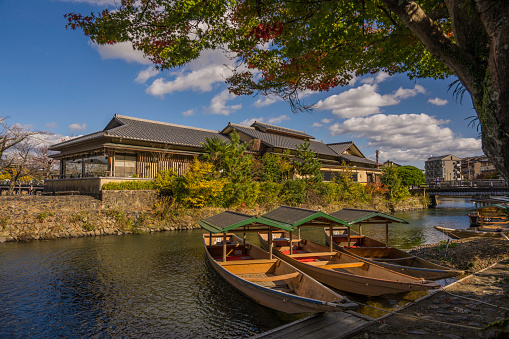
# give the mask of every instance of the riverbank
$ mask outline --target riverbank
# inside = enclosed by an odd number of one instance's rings
[[[509,338],[509,241],[497,239],[471,238],[451,242],[456,246],[449,247],[446,255],[444,243],[429,245],[416,249],[411,252],[425,259],[444,265],[460,269],[465,269],[470,273],[466,277],[436,292],[389,315],[382,317],[367,327],[349,337],[354,339],[403,338],[449,338],[453,339],[466,338]]]
[[[226,209],[209,207],[193,209],[183,209],[160,198],[155,191],[104,191],[101,199],[81,195],[69,196],[0,196],[0,242],[17,241],[46,240],[60,238],[69,238],[90,236],[115,235],[164,231],[186,230],[199,228],[197,221],[222,212]],[[388,212],[391,207],[399,211],[428,208],[422,205],[422,197],[411,198],[393,207],[382,204],[336,205],[317,206],[306,204],[299,206],[331,213],[345,207],[372,209]],[[262,215],[278,206],[267,205],[250,209],[246,208],[238,209],[239,212],[254,215]]]

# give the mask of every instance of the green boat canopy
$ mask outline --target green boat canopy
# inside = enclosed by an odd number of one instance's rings
[[[331,216],[346,221],[349,225],[353,225],[359,223],[371,223],[375,224],[377,223],[381,224],[390,223],[401,223],[408,224],[409,222],[405,220],[396,217],[380,212],[373,210],[351,209],[346,208],[330,214]]]
[[[290,224],[294,230],[301,226],[324,226],[334,224],[339,224],[347,226],[351,226],[348,223],[340,219],[322,212],[308,209],[286,206],[280,206],[280,207],[261,216],[260,219],[266,221],[275,222],[279,224]]]
[[[276,222],[268,219],[260,218],[246,214],[230,211],[226,211],[221,213],[204,219],[198,222],[199,225],[206,230],[213,233],[224,233],[242,227],[244,231],[248,230],[250,231],[265,230],[271,227],[287,231],[292,231],[292,225],[285,223]]]

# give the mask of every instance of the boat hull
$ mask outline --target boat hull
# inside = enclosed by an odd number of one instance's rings
[[[285,262],[278,259],[269,260],[266,252],[267,258],[251,260],[256,263],[249,263],[250,260],[223,263],[216,260],[207,249],[206,253],[209,261],[218,274],[230,284],[242,293],[256,302],[267,307],[283,312],[292,314],[299,313],[311,313],[331,311],[343,311],[350,308],[355,308],[356,304],[348,302],[347,298],[337,294],[310,277],[299,271]],[[298,289],[308,291],[307,295],[316,297],[315,298],[307,297],[305,292],[301,295],[286,293],[262,286],[254,282],[249,281],[231,272],[232,270],[246,274],[255,273],[260,271],[260,264],[266,268],[261,268],[262,271],[271,266],[276,266],[279,273],[297,276],[283,280],[296,290]],[[321,297],[325,300],[314,299]],[[251,246],[253,244],[245,243]],[[206,241],[204,237],[205,246]]]
[[[344,247],[333,241],[333,249],[344,252],[397,272],[411,276],[428,280],[436,280],[454,277],[463,274],[463,271],[450,269],[430,262],[393,247],[386,247],[383,243],[365,236],[363,236],[363,241],[369,243],[369,247],[359,246],[352,248]],[[329,230],[324,228],[325,240],[328,246],[330,243]],[[358,233],[351,230],[351,235],[358,236]],[[338,238],[333,236],[333,240]]]
[[[362,263],[362,267],[353,267],[345,269],[340,268],[336,269],[328,269],[319,267],[307,262],[302,262],[288,255],[282,253],[281,249],[273,248],[274,254],[288,263],[321,282],[342,291],[370,296],[375,296],[413,291],[434,289],[440,287],[436,283],[398,273],[353,256],[347,253],[339,252],[335,252],[328,256],[324,255],[320,256],[332,263],[331,266],[335,263],[348,264]],[[303,246],[308,248],[310,257],[317,253],[325,253],[329,248],[302,239]],[[268,249],[267,234],[259,234],[260,242],[263,248]],[[284,238],[286,235],[279,238]]]
[[[445,234],[454,239],[460,239],[472,237],[503,237],[504,234],[509,233],[509,230],[496,231],[490,230],[479,230],[479,228],[467,229],[454,229],[437,226],[434,226],[435,229]]]

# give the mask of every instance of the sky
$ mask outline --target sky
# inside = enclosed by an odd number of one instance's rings
[[[0,0],[1,63],[0,68],[0,116],[9,118],[8,123],[21,125],[34,130],[50,131],[54,134],[46,138],[48,143],[57,143],[66,138],[92,133],[103,129],[115,114],[221,131],[229,122],[247,125],[257,121],[303,131],[326,143],[353,141],[368,158],[375,160],[375,153],[378,149],[380,162],[390,160],[402,165],[412,165],[423,169],[425,160],[430,157],[449,154],[464,157],[482,154],[479,131],[470,125],[470,117],[475,115],[470,96],[466,93],[462,101],[457,100],[447,88],[456,78],[443,80],[423,79],[411,80],[404,75],[390,76],[384,73],[355,78],[348,86],[306,95],[303,102],[316,105],[311,113],[292,113],[287,102],[261,96],[236,96],[228,92],[225,80],[230,74],[228,66],[232,62],[219,51],[206,51],[196,60],[181,68],[160,72],[138,51],[134,51],[128,43],[104,46],[95,45],[80,31],[67,30],[64,14],[72,12],[85,14],[102,11],[112,0]]]

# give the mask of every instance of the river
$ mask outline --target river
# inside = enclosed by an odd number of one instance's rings
[[[144,235],[110,236],[0,244],[0,337],[116,337],[227,338],[247,337],[271,329],[302,317],[278,312],[259,305],[243,296],[220,278],[205,259],[200,230],[153,233]],[[411,224],[390,226],[390,244],[405,249],[428,243],[435,243],[447,238],[432,228],[435,224],[459,229],[468,226],[467,212],[473,207],[470,202],[455,199],[444,201],[435,209],[395,213],[395,216],[408,220]],[[363,233],[384,240],[385,227],[363,226]],[[379,306],[399,304],[401,300],[382,298],[371,302]],[[304,236],[323,242],[323,234],[315,231],[302,232]]]

